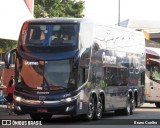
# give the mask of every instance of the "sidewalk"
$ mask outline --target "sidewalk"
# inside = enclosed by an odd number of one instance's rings
[[[4,113],[8,114],[8,112],[7,105],[0,105],[0,116],[1,116],[3,112],[4,115]]]
[[[13,112],[10,116],[8,111],[10,110],[7,109],[7,105],[1,105],[0,103],[0,120],[3,119],[14,119],[12,120],[17,119],[18,119],[22,120],[20,119],[25,120],[30,120],[31,119],[29,115],[18,115],[14,113]]]
[[[1,105],[0,103],[0,120],[3,119],[17,119],[17,117],[17,115],[13,113],[14,114],[9,115],[9,111],[8,113],[9,110],[7,109],[7,105]],[[22,117],[18,117],[20,120],[21,118]]]

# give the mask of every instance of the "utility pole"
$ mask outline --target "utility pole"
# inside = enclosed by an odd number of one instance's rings
[[[120,0],[118,0],[118,26],[120,26]]]

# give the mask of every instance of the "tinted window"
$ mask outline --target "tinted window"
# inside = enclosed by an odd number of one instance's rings
[[[60,49],[64,48],[63,51],[68,50],[73,50],[77,48],[78,44],[78,33],[79,29],[78,28],[78,24],[37,24],[33,23],[35,24],[29,24],[28,26],[24,25],[26,27],[22,27],[22,29],[20,39],[20,46],[22,46],[23,50],[30,52],[30,51],[35,52],[41,52],[49,50],[50,51],[55,51],[54,49],[60,48]],[[34,49],[38,47],[40,48],[38,49]]]

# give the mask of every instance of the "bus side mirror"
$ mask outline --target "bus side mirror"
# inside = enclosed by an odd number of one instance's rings
[[[15,49],[13,49],[9,51],[5,54],[5,68],[8,68],[8,70],[11,64],[11,61],[13,53],[17,50]]]

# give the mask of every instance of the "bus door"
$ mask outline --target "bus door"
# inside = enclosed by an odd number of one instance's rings
[[[151,58],[149,60],[149,66],[147,63],[147,72],[149,72],[148,74],[150,78],[149,77],[150,81],[150,82],[147,83],[149,84],[148,87],[146,89],[148,90],[146,90],[148,94],[148,97],[149,95],[151,101],[155,101],[160,100],[160,60]]]

